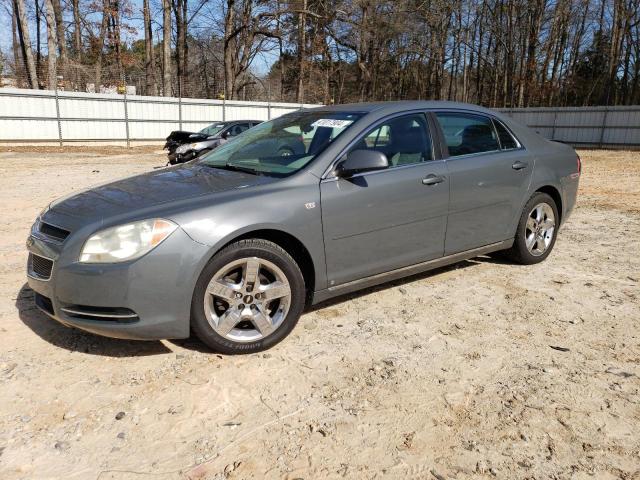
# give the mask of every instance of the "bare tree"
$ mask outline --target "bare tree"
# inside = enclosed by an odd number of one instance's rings
[[[103,0],[102,5],[102,17],[97,40],[95,43],[95,55],[96,59],[95,66],[95,86],[97,92],[102,83],[102,66],[104,55],[104,48],[105,38],[108,26],[110,11],[110,0]]]
[[[640,103],[640,0],[189,0],[163,0],[157,8],[162,10],[161,45],[154,45],[154,17],[150,0],[143,0],[144,40],[137,40],[136,22],[131,20],[129,0],[35,0],[36,17],[22,0],[13,0],[12,35],[15,30],[14,70],[24,72],[30,86],[37,89],[48,69],[40,65],[39,24],[49,4],[53,7],[58,54],[46,59],[51,62],[58,56],[57,70],[63,71],[72,65],[74,89],[94,78],[99,87],[104,76],[110,82],[124,74],[146,93],[178,94],[190,96],[219,95],[223,90],[228,98],[265,98],[272,85],[286,101],[333,102],[422,98],[461,100],[495,107]],[[264,78],[258,78],[256,60],[264,54],[277,59]],[[37,53],[33,53],[28,33],[35,31]],[[265,67],[265,56],[258,65]]]
[[[14,0],[14,15],[16,16],[18,31],[23,60],[30,87],[34,89],[38,88],[38,81],[35,63],[33,56],[29,32],[29,28],[26,16],[24,4],[24,0]]]
[[[145,34],[145,64],[146,86],[146,95],[157,95],[157,86],[155,74],[155,55],[153,43],[153,34],[149,4],[149,0],[143,0],[144,36]]]
[[[52,4],[52,0],[45,0],[47,31],[47,46],[48,50],[47,54],[48,62],[48,81],[47,85],[50,90],[54,90],[56,88],[57,80],[57,52],[58,48],[57,43],[57,36],[55,19],[54,8]]]
[[[76,61],[81,62],[82,60],[82,34],[81,30],[80,9],[79,0],[72,0],[73,18],[74,23],[73,42],[73,47]]]
[[[62,9],[60,2],[60,0],[51,0],[51,4],[53,11],[55,24],[56,42],[58,49],[59,56],[58,65],[58,70],[60,70],[66,78],[67,76],[67,51]]]
[[[163,40],[162,44],[163,60],[162,66],[163,70],[163,96],[170,96],[172,92],[171,87],[172,76],[171,59],[171,5],[169,0],[162,0],[163,14]]]

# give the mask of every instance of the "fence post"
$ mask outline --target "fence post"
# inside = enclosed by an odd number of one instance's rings
[[[123,98],[124,106],[124,116],[125,124],[126,140],[126,144],[127,148],[130,148],[130,141],[129,124],[128,113],[127,94],[127,90],[126,77],[123,71],[121,78],[124,86],[124,100]]]
[[[270,91],[271,93],[270,83],[269,83],[267,91],[268,97],[267,110],[268,108],[268,120],[271,120],[271,98]]]
[[[179,126],[179,130],[182,130],[182,111],[181,90],[181,83],[180,76],[178,76],[178,102]]]
[[[225,78],[223,92],[223,96],[222,115],[222,120],[223,122],[226,121],[226,98],[227,94],[226,89],[226,75]]]
[[[62,76],[58,76],[56,79],[55,88],[55,97],[56,113],[58,133],[59,145],[61,148],[63,145],[62,133],[61,124],[60,107],[59,103],[58,86],[58,79],[62,79]]]
[[[554,110],[554,114],[553,125],[552,129],[551,140],[553,141],[555,140],[555,136],[557,120],[558,113],[557,110]]]
[[[600,134],[599,148],[601,149],[603,148],[604,138],[609,109],[607,108],[609,107],[605,107],[602,126]]]

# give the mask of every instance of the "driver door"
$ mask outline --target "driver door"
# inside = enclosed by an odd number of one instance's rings
[[[321,181],[322,216],[329,287],[443,256],[449,195],[446,166],[442,160],[434,160],[431,138],[426,117],[421,113],[393,117],[375,127],[358,141],[351,149],[375,149],[386,154],[390,164],[388,169],[357,174],[350,178],[327,178]]]

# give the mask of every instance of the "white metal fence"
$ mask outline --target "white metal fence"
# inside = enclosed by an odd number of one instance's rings
[[[227,101],[219,100],[103,94],[0,88],[0,142],[52,142],[67,143],[90,142],[126,142],[163,140],[172,130],[196,131],[215,121],[226,120],[267,120],[310,105],[284,103]]]
[[[83,142],[112,142],[161,141],[173,130],[196,131],[215,121],[243,119],[252,120],[267,120],[309,105],[282,103],[229,101],[201,99],[120,95],[0,88],[0,143],[56,142],[61,144]],[[640,148],[640,106],[624,107],[588,107],[505,109],[499,109],[548,138],[581,147],[596,148]]]
[[[530,127],[546,138],[570,144],[577,147],[600,148],[636,149],[640,148],[640,106],[620,106],[618,107],[583,107],[547,108],[500,109],[500,111],[510,116],[520,123]]]

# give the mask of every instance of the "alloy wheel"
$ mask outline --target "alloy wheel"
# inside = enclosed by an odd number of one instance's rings
[[[556,225],[554,212],[552,207],[546,203],[538,203],[531,211],[528,216],[525,228],[525,241],[528,251],[535,256],[540,256],[544,254],[552,243]]]
[[[265,338],[278,329],[286,317],[291,304],[291,288],[283,271],[273,263],[262,258],[248,257],[230,262],[214,274],[207,287],[204,299],[204,309],[207,320],[214,331],[224,338],[236,342],[251,342]]]

